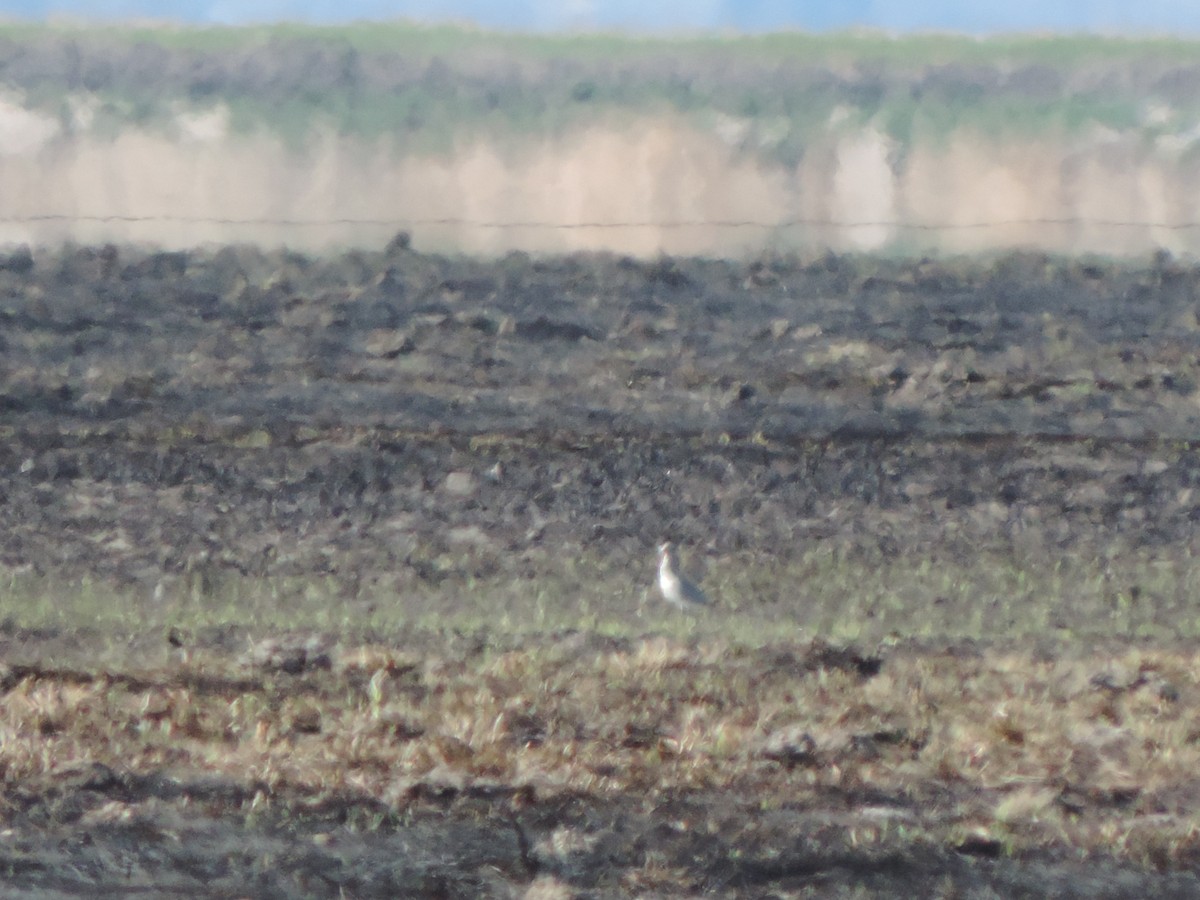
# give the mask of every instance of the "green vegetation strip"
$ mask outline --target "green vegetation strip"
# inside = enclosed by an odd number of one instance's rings
[[[318,28],[294,25],[236,28],[30,26],[11,23],[0,28],[0,48],[11,58],[3,81],[39,110],[72,119],[71,104],[90,97],[89,127],[105,134],[128,126],[169,127],[180,110],[227,106],[239,131],[267,130],[301,146],[314,129],[402,140],[405,149],[444,149],[461,136],[537,136],[607,119],[669,114],[735,138],[742,149],[784,162],[796,162],[818,134],[871,122],[902,142],[964,128],[1006,133],[1075,134],[1095,126],[1118,129],[1140,127],[1147,108],[1158,109],[1152,129],[1186,132],[1200,104],[1193,88],[1196,43],[1168,38],[1130,40],[1090,37],[968,39],[940,34],[897,38],[868,33],[634,38],[612,34],[526,35],[393,22]]]
[[[1025,562],[988,552],[968,561],[842,555],[819,547],[786,562],[734,557],[713,561],[703,584],[716,606],[698,615],[683,614],[666,605],[653,590],[653,567],[631,572],[596,557],[553,561],[537,577],[474,579],[457,574],[462,560],[441,556],[428,561],[429,579],[397,592],[382,579],[357,581],[335,575],[251,577],[203,567],[149,586],[122,588],[99,579],[63,580],[11,570],[0,583],[0,620],[19,628],[79,630],[118,636],[159,628],[197,629],[224,626],[265,634],[294,629],[335,635],[400,634],[410,629],[446,630],[506,637],[537,637],[574,629],[628,638],[657,633],[693,638],[726,638],[750,646],[815,638],[873,644],[911,639],[948,642],[968,640],[1003,646],[1012,642],[1137,641],[1168,643],[1200,637],[1200,614],[1193,601],[1200,593],[1200,571],[1187,556],[1128,552],[1110,560],[1034,558]]]

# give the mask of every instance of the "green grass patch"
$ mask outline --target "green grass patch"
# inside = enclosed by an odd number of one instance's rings
[[[675,115],[706,128],[718,117],[736,120],[743,133],[742,150],[789,164],[799,160],[810,143],[828,132],[834,112],[845,126],[874,122],[901,143],[964,128],[994,135],[1070,135],[1097,126],[1116,129],[1136,128],[1147,103],[1174,108],[1185,131],[1198,103],[1170,87],[1169,70],[1191,66],[1197,44],[1175,39],[1127,40],[1086,36],[977,39],[944,35],[890,36],[867,33],[631,37],[617,34],[535,35],[391,22],[339,26],[165,27],[0,26],[0,41],[15,44],[28,56],[46,55],[45,64],[8,75],[8,86],[41,112],[65,116],[68,98],[95,97],[101,104],[91,127],[103,135],[123,126],[170,128],[179,110],[227,106],[238,132],[268,131],[299,147],[316,129],[371,139],[398,137],[406,148],[441,151],[463,136],[546,136],[594,122],[597,117]],[[64,42],[71,44],[84,76],[55,72]],[[1025,83],[1008,75],[1030,73]]]
[[[440,559],[433,564],[446,574],[437,583],[415,580],[403,588],[385,581],[357,588],[340,576],[246,577],[210,569],[167,579],[157,586],[119,587],[95,578],[64,580],[9,571],[0,583],[0,620],[21,628],[85,629],[118,634],[175,627],[195,630],[230,624],[257,634],[298,629],[332,634],[397,633],[411,628],[522,636],[584,631],[622,637],[661,633],[681,638],[723,638],[748,646],[813,639],[874,643],[908,639],[936,641],[1091,640],[1171,640],[1200,638],[1200,616],[1191,600],[1200,592],[1200,574],[1186,561],[1141,556],[1122,560],[1044,559],[1028,562],[986,553],[971,561],[847,556],[820,547],[788,560],[729,558],[713,560],[703,581],[714,605],[695,614],[677,611],[656,596],[651,568],[636,571],[599,558],[579,559],[527,579],[457,577],[452,560]]]

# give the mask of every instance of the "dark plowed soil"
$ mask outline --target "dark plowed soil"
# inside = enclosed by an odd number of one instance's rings
[[[260,575],[383,571],[419,577],[458,529],[477,527],[487,548],[481,567],[520,567],[543,546],[597,548],[618,565],[640,560],[663,535],[717,554],[749,548],[779,558],[824,540],[884,551],[976,552],[979,548],[1192,545],[1200,464],[1190,442],[1200,433],[1199,270],[1160,260],[1141,270],[1017,255],[986,263],[887,262],[829,257],[806,263],[771,259],[748,265],[667,259],[652,263],[592,256],[539,261],[516,255],[493,264],[428,257],[396,249],[323,261],[232,247],[209,253],[134,256],[109,248],[9,259],[0,272],[0,412],[6,436],[0,454],[6,528],[0,558],[7,566],[150,583],[201,559],[220,569]]]
[[[0,563],[13,571],[147,589],[201,566],[211,577],[337,576],[350,600],[367,583],[402,597],[406,587],[449,579],[537,578],[553,558],[581,553],[639,573],[664,535],[703,555],[788,560],[819,544],[871,559],[942,556],[967,561],[982,551],[1026,558],[1108,558],[1126,551],[1196,552],[1200,419],[1200,270],[1162,257],[1136,268],[1025,255],[970,262],[763,259],[751,264],[665,259],[649,263],[607,256],[471,261],[416,255],[400,239],[385,251],[318,260],[239,247],[184,254],[86,248],[0,258]],[[963,890],[963,896],[1040,896],[1051,878],[1058,896],[1186,896],[1197,887],[1189,873],[1156,875],[1111,860],[1009,859],[990,843],[847,852],[819,835],[845,832],[863,798],[831,798],[828,808],[757,815],[752,802],[696,793],[627,799],[559,798],[553,808],[457,790],[409,799],[402,812],[367,795],[343,798],[333,824],[379,818],[364,836],[326,840],[319,810],[302,827],[274,811],[255,820],[254,851],[239,849],[256,782],[180,781],[153,773],[87,768],[54,787],[6,782],[0,868],[17,891],[68,895],[98,884],[197,895],[204,887],[267,896],[499,895],[539,883],[546,897],[685,890],[741,897],[857,886],[865,895]],[[537,847],[566,822],[591,838],[551,873]],[[604,872],[658,867],[662,882],[613,881]],[[153,821],[121,816],[122,804],[163,803]],[[22,634],[23,654],[59,642],[63,635]],[[702,833],[678,823],[715,815],[719,831]]]
[[[587,797],[559,799],[528,814],[511,813],[511,798],[486,791],[443,789],[431,796],[413,795],[401,820],[384,805],[353,795],[321,804],[293,798],[302,808],[303,826],[273,815],[254,823],[252,841],[246,841],[242,816],[222,820],[220,809],[248,805],[265,786],[120,777],[99,766],[65,779],[61,788],[48,790],[14,819],[22,835],[0,851],[12,896],[75,896],[89,894],[99,884],[118,893],[197,897],[476,897],[763,896],[891,897],[942,896],[1097,898],[1194,897],[1200,883],[1191,873],[1149,874],[1102,859],[1071,860],[1052,854],[1030,854],[1020,860],[1005,859],[1001,848],[984,842],[944,848],[925,845],[845,849],[844,836],[851,828],[872,828],[874,817],[890,814],[910,824],[921,817],[879,799],[836,792],[820,797],[821,806],[764,813],[755,805],[704,792],[639,801],[599,802]],[[373,833],[347,837],[343,831],[348,817],[359,824],[380,820]],[[555,835],[571,834],[578,847],[554,847]],[[183,799],[196,811],[181,816],[170,807]]]

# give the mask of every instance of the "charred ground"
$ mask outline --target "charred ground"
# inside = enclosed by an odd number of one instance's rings
[[[321,259],[235,247],[183,254],[90,247],[0,259],[0,474],[7,749],[4,864],[14,887],[70,893],[92,883],[188,891],[249,886],[265,894],[521,893],[829,892],[948,891],[1111,896],[1193,891],[1199,840],[1186,798],[1195,795],[1200,663],[1183,642],[1200,634],[1195,587],[1200,269],[1162,257],[1136,267],[1024,254],[971,262],[765,257],[751,263],[585,256],[486,262],[418,255],[399,239],[384,251]],[[682,623],[645,597],[655,543],[675,539],[719,602],[713,616]]]
[[[4,503],[11,522],[0,554],[9,566],[148,584],[197,564],[252,575],[365,574],[485,574],[549,547],[578,557],[586,547],[624,567],[666,534],[707,554],[756,553],[780,560],[821,545],[882,554],[1077,549],[1192,547],[1199,463],[1189,443],[1200,431],[1196,388],[1200,370],[1200,271],[1163,261],[1141,269],[1022,256],[956,264],[839,258],[763,260],[750,265],[666,259],[649,263],[605,257],[479,262],[423,256],[400,249],[323,261],[238,248],[125,258],[115,248],[87,248],[31,260],[16,253],[1,272]],[[456,533],[475,548],[477,572],[457,571],[445,554]]]

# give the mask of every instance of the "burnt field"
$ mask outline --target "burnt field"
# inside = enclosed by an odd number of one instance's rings
[[[91,889],[288,896],[946,895],[1195,896],[1200,858],[1200,658],[1195,557],[1200,416],[1200,269],[1162,256],[1138,266],[1022,255],[967,261],[765,257],[751,263],[585,256],[477,261],[421,255],[400,238],[384,251],[320,259],[234,247],[180,254],[91,247],[0,257],[0,648],[0,874],[14,892],[67,895]],[[649,596],[655,544],[672,538],[716,602],[703,616],[684,617]]]

